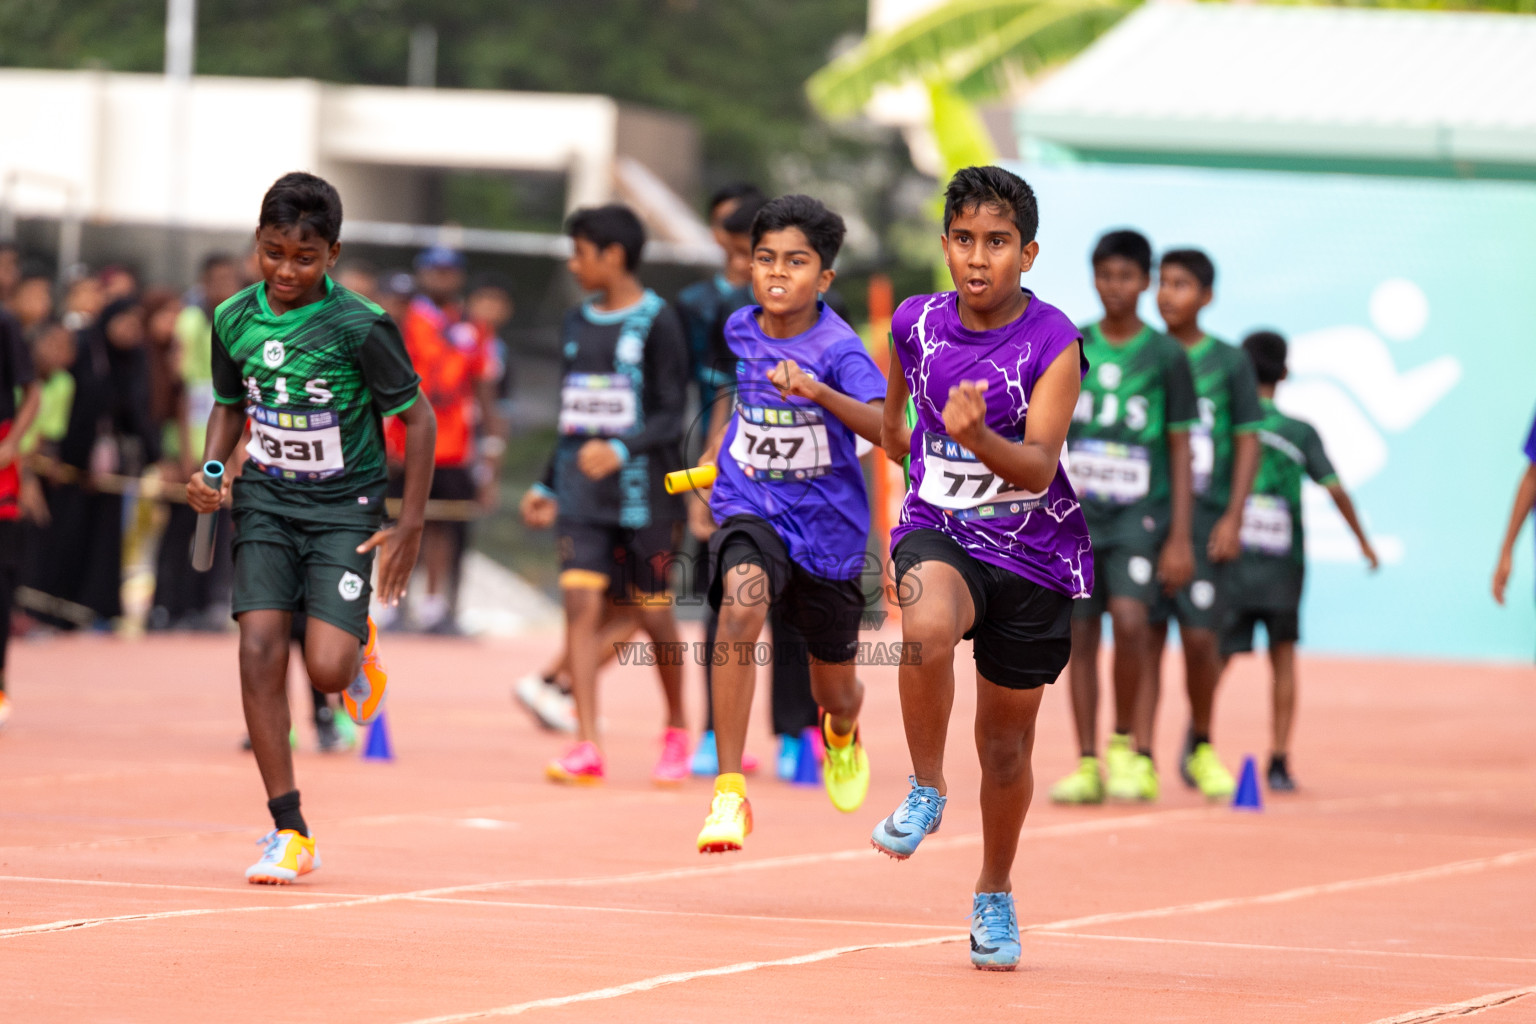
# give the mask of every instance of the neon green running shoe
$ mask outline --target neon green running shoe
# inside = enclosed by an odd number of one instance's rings
[[[1080,757],[1078,768],[1053,786],[1050,792],[1050,798],[1054,803],[1079,805],[1100,804],[1104,799],[1104,788],[1100,773],[1099,759],[1094,756]]]
[[[1208,800],[1217,801],[1232,797],[1236,787],[1234,778],[1221,762],[1210,743],[1201,743],[1196,745],[1192,753],[1185,758],[1184,765],[1185,771],[1194,781],[1196,786]]]
[[[1124,775],[1106,785],[1107,797],[1117,801],[1142,802],[1155,802],[1160,796],[1160,787],[1158,773],[1151,757],[1140,754],[1134,754]]]
[[[1131,794],[1133,788],[1132,771],[1136,754],[1132,747],[1129,734],[1111,733],[1104,757],[1105,781],[1104,790],[1107,797],[1111,799],[1135,799]]]
[[[826,740],[831,735],[830,716],[823,712],[821,722],[825,759],[823,770],[824,787],[834,807],[845,813],[855,812],[864,802],[870,784],[870,769],[867,753],[862,745],[858,728],[855,728],[851,742],[841,747],[836,747]]]

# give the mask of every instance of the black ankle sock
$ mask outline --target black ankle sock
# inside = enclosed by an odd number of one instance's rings
[[[557,677],[556,674],[546,674],[541,677],[543,682],[547,685],[555,685],[557,681]]]
[[[1203,734],[1196,732],[1192,734],[1193,747],[1202,744],[1208,744],[1212,741],[1209,734]]]
[[[1287,754],[1270,754],[1269,765],[1270,771],[1276,768],[1287,769]]]
[[[300,793],[296,789],[269,800],[267,805],[277,830],[291,829],[308,838],[309,832],[300,810]]]
[[[1149,761],[1153,760],[1151,749],[1139,749],[1136,753],[1140,756],[1146,757]]]

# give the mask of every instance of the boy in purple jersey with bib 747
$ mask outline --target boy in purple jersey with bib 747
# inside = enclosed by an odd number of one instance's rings
[[[1013,970],[1021,956],[1010,874],[1034,786],[1030,758],[1044,685],[1054,681],[1069,662],[1072,602],[1093,590],[1093,563],[1088,528],[1062,463],[1065,441],[1087,367],[1079,332],[1067,316],[1019,286],[1038,254],[1036,198],[1026,181],[998,167],[970,167],[955,174],[945,194],[943,251],[957,291],[909,298],[896,310],[882,443],[891,459],[911,458],[911,483],[891,542],[902,612],[904,656],[899,672],[901,703],[914,772],[908,797],[871,835],[875,847],[899,860],[911,856],[924,836],[938,830],[947,797],[942,761],[954,690],[954,649],[961,639],[973,639],[978,691],[975,735],[982,772],[983,863],[973,902],[970,959],[981,970]],[[917,424],[909,430],[901,413],[909,394],[915,402]]]
[[[725,338],[736,358],[734,414],[720,419],[702,462],[718,464],[717,476],[706,510],[719,526],[709,536],[710,602],[720,615],[716,640],[731,655],[712,674],[719,770],[710,813],[696,843],[700,853],[739,850],[752,824],[741,763],[757,666],[739,653],[757,642],[771,605],[784,607],[784,618],[805,641],[788,645],[776,634],[775,658],[807,659],[826,753],[822,780],[833,805],[846,813],[858,809],[867,793],[870,767],[856,727],[864,690],[855,673],[858,628],[864,607],[861,576],[871,515],[856,439],[880,440],[885,382],[856,332],[820,299],[835,277],[832,265],[846,232],[841,218],[811,197],[790,194],[765,204],[752,223],[752,284],[757,303],[735,311],[725,325]]]

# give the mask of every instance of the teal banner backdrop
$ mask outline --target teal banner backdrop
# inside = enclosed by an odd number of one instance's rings
[[[1310,485],[1305,504],[1309,563],[1302,644],[1315,652],[1529,661],[1536,649],[1530,529],[1520,543],[1507,609],[1496,606],[1489,585],[1501,534],[1524,459],[1521,451],[1536,405],[1536,185],[1108,165],[1017,166],[1039,195],[1041,253],[1025,284],[1082,323],[1100,315],[1088,263],[1093,242],[1103,230],[1132,226],[1148,235],[1157,251],[1193,245],[1206,250],[1218,266],[1215,297],[1204,322],[1208,331],[1234,343],[1261,326],[1280,330],[1291,342],[1291,379],[1280,387],[1281,409],[1315,424],[1368,526],[1384,565],[1371,575],[1325,491]],[[1154,288],[1143,301],[1142,317],[1158,327],[1154,273]]]

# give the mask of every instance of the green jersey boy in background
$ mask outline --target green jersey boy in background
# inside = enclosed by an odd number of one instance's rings
[[[1264,623],[1273,673],[1272,700],[1272,747],[1267,769],[1268,788],[1275,793],[1295,790],[1288,763],[1289,742],[1294,719],[1296,696],[1295,656],[1305,563],[1301,497],[1304,476],[1326,488],[1357,540],[1372,571],[1379,561],[1358,519],[1352,501],[1339,480],[1314,427],[1279,411],[1273,402],[1277,386],[1286,376],[1287,342],[1277,333],[1261,330],[1246,337],[1241,346],[1254,367],[1264,417],[1259,426],[1260,460],[1252,491],[1247,500],[1240,535],[1242,552],[1230,571],[1227,615],[1220,641],[1223,671],[1233,655],[1253,651],[1255,625]]]
[[[1148,675],[1149,612],[1162,596],[1180,591],[1192,575],[1190,430],[1199,420],[1189,361],[1179,343],[1142,322],[1136,308],[1150,284],[1152,244],[1138,232],[1120,229],[1103,235],[1092,254],[1094,283],[1104,309],[1103,319],[1082,329],[1090,372],[1083,382],[1069,434],[1069,473],[1091,532],[1096,570],[1093,595],[1074,603],[1070,671],[1073,713],[1080,746],[1079,768],[1052,787],[1051,800],[1060,803],[1101,803],[1103,799],[1156,800],[1159,791],[1149,729],[1132,737],[1138,694]],[[1103,759],[1103,779],[1096,747],[1099,690],[1098,655],[1102,616],[1111,615],[1114,641],[1114,728]]]
[[[1184,347],[1194,378],[1199,419],[1191,431],[1194,573],[1189,585],[1153,610],[1150,660],[1151,684],[1143,689],[1138,706],[1138,743],[1150,737],[1160,690],[1160,666],[1170,617],[1179,622],[1192,720],[1181,759],[1181,777],[1212,801],[1231,797],[1236,783],[1211,744],[1215,696],[1220,674],[1218,631],[1224,620],[1226,569],[1238,555],[1242,514],[1258,462],[1257,428],[1262,416],[1251,364],[1238,349],[1207,334],[1199,323],[1200,312],[1212,302],[1216,268],[1208,256],[1195,248],[1166,251],[1161,262],[1157,303],[1169,334]]]

